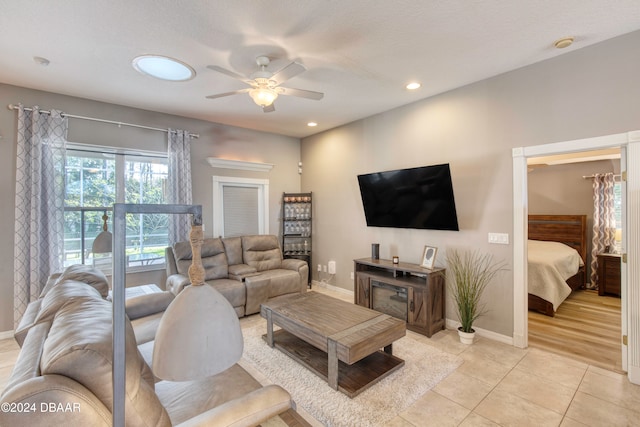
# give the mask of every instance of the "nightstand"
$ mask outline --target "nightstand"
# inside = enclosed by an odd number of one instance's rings
[[[598,294],[601,296],[607,294],[614,295],[620,297],[621,295],[621,275],[620,271],[621,265],[621,255],[617,254],[609,254],[603,253],[597,255],[598,269]]]

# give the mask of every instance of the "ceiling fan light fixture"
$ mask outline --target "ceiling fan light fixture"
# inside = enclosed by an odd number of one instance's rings
[[[277,98],[279,94],[275,90],[268,88],[255,88],[250,90],[249,94],[255,103],[261,107],[266,107],[271,105]]]
[[[173,81],[186,81],[195,77],[195,70],[187,64],[173,58],[157,55],[142,55],[137,57],[131,62],[134,69],[142,74],[151,76],[162,80]]]

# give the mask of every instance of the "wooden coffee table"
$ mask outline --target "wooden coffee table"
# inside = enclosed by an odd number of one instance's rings
[[[267,319],[267,333],[264,337],[269,345],[280,350],[327,381],[330,387],[353,397],[404,365],[404,361],[392,354],[392,342],[406,335],[406,326],[404,321],[357,305],[311,291],[276,299],[261,305],[261,316]],[[280,326],[280,330],[274,332],[273,325]]]

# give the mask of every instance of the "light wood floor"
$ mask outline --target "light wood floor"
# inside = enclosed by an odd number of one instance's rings
[[[598,296],[597,291],[585,290],[579,290],[573,292],[559,307],[554,318],[529,310],[529,346],[542,349],[609,370],[621,372],[621,298],[606,296]]]

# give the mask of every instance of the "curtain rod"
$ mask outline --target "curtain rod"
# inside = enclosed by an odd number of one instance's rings
[[[163,132],[168,133],[169,129],[165,129],[147,126],[128,123],[114,121],[110,120],[88,117],[70,114],[62,112],[61,116],[65,117],[70,118],[93,121],[104,123],[113,124],[120,126],[126,126]],[[7,109],[13,110],[17,110],[19,107],[13,104],[9,104]],[[195,138],[199,138],[199,134],[189,133],[190,137]],[[40,112],[46,114],[50,114],[50,111],[44,110],[40,110]],[[28,111],[32,111],[32,108],[24,107],[24,110]]]

